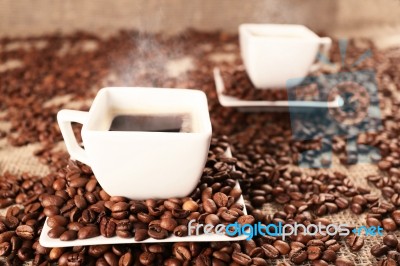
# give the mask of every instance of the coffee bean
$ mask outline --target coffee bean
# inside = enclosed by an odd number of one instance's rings
[[[295,241],[293,241],[290,243],[290,247],[292,251],[297,251],[305,248],[306,247],[303,243]],[[273,241],[276,239],[271,240]]]
[[[67,265],[84,265],[84,255],[80,253],[72,253],[68,255],[67,260]]]
[[[315,246],[324,247],[325,245],[323,241],[319,239],[312,239],[307,242],[307,246]]]
[[[336,253],[335,251],[331,249],[328,249],[324,251],[322,255],[321,259],[327,262],[332,262],[336,261],[337,257]]]
[[[51,206],[45,207],[43,210],[44,214],[48,217],[49,217],[60,214],[60,211],[58,207],[53,205]]]
[[[203,202],[207,201],[207,200],[212,198],[212,188],[210,187],[205,188],[202,192],[201,197],[201,201]]]
[[[288,243],[284,241],[280,240],[276,240],[275,242],[274,240],[273,246],[278,250],[281,255],[287,255],[290,251],[290,247]]]
[[[164,261],[164,265],[169,266],[181,266],[182,264],[182,263],[179,259],[175,258],[169,258]]]
[[[149,223],[153,221],[154,219],[154,217],[146,213],[141,212],[137,214],[137,216],[138,220],[144,223]]]
[[[150,251],[152,253],[159,253],[161,254],[165,252],[166,250],[166,249],[163,245],[159,244],[153,244],[148,247],[148,251]]]
[[[337,206],[341,209],[345,209],[349,206],[349,202],[344,198],[340,197],[340,198],[335,199],[335,202]]]
[[[178,225],[177,221],[175,219],[171,218],[165,218],[161,219],[160,227],[168,231],[174,231],[174,230]]]
[[[255,257],[251,259],[253,260],[252,261],[253,265],[260,266],[266,266],[268,265],[266,261],[265,260],[265,259],[259,257]]]
[[[93,192],[96,188],[97,184],[97,180],[95,178],[91,178],[86,184],[85,189],[86,187],[86,191],[91,192]]]
[[[391,166],[391,162],[383,160],[384,161],[379,161],[378,164],[379,169],[383,171],[385,171],[389,170],[389,169],[392,165]]]
[[[364,243],[364,238],[360,236],[354,235],[350,235],[346,238],[346,242],[351,251],[358,251],[363,247]]]
[[[18,258],[22,261],[27,261],[31,259],[32,259],[33,255],[33,250],[29,248],[25,247],[21,247],[18,251],[17,256],[18,254]]]
[[[52,248],[49,254],[49,259],[53,261],[54,261],[60,258],[63,254],[65,250],[65,248]]]
[[[194,212],[198,210],[198,205],[195,201],[191,200],[189,200],[183,203],[185,204],[182,205],[182,209],[185,210],[189,211]]]
[[[60,258],[59,256],[57,263],[58,261],[58,265],[63,266],[67,266],[68,264],[68,259],[69,255],[73,252],[68,252],[68,251],[64,253],[61,253]]]
[[[188,232],[188,227],[184,225],[180,225],[176,227],[173,232],[174,235],[180,237],[187,236]]]
[[[370,217],[372,218],[367,218],[367,221],[366,222],[369,227],[374,226],[374,227],[381,226],[383,225],[381,223],[378,219],[374,218]]]
[[[5,220],[3,220],[4,224],[9,228],[7,229],[17,229],[15,228],[19,225],[19,221],[18,218],[17,218],[13,216],[9,216],[8,218],[7,216]]]
[[[134,234],[135,241],[142,241],[148,238],[149,236],[147,229],[137,229],[139,230],[135,230],[135,236]]]
[[[100,257],[111,248],[110,247],[109,245],[92,245],[88,247],[88,254],[91,256],[98,258]]]
[[[65,227],[61,226],[56,226],[54,227],[48,231],[48,236],[51,238],[59,238],[67,229]]]
[[[341,258],[343,257],[339,258],[338,258],[335,263],[336,266],[355,266],[355,264],[353,262],[346,258]]]
[[[254,224],[255,222],[255,218],[251,215],[241,215],[237,220],[239,224],[243,225],[246,224]],[[237,213],[239,212],[237,211],[236,211]]]
[[[235,222],[239,216],[237,212],[232,210],[226,210],[221,213],[221,218],[228,222]]]
[[[109,265],[105,259],[106,258],[100,257],[102,258],[98,258],[96,261],[96,266],[109,266]]]
[[[111,211],[113,212],[117,212],[124,211],[128,210],[130,206],[129,205],[128,203],[124,202],[118,202],[113,205],[112,204]]]
[[[226,207],[228,202],[228,196],[226,194],[219,192],[218,192],[213,195],[213,199],[215,203],[218,207]]]
[[[123,219],[125,220],[116,220],[116,230],[119,231],[131,231],[132,229],[132,223],[127,219]],[[111,219],[110,221],[112,221]]]
[[[306,244],[311,240],[312,240],[313,237],[311,235],[307,235],[303,233],[299,233],[296,237],[296,241],[299,242],[304,243],[302,244]]]
[[[116,230],[116,235],[121,238],[132,238],[133,235],[132,232],[125,230]]]
[[[228,253],[220,251],[214,251],[212,255],[214,259],[215,258],[219,260],[227,263],[231,261],[231,257]]]
[[[400,210],[396,210],[394,211],[393,211],[391,215],[393,219],[397,225],[400,225]]]
[[[186,210],[180,209],[176,209],[172,210],[172,216],[178,219],[183,219],[187,217],[190,213],[191,212]]]
[[[279,257],[280,253],[275,247],[269,244],[265,244],[261,246],[263,247],[262,248],[265,254],[268,258],[271,258],[275,259]]]
[[[82,211],[81,218],[77,221],[84,224],[90,224],[95,222],[96,218],[96,212],[91,209],[86,209]]]
[[[314,260],[312,263],[313,266],[329,266],[329,265],[326,261],[322,260]]]
[[[3,242],[1,243],[0,244],[0,256],[8,256],[11,251],[11,244],[8,242]]]
[[[75,195],[74,200],[74,204],[75,202],[76,207],[78,207],[78,208],[83,210],[84,209],[87,207],[87,202],[84,196],[80,195]]]
[[[4,198],[6,199],[0,199],[0,208],[2,209],[7,207],[13,204],[14,202],[13,200],[9,198]]]
[[[63,227],[67,225],[68,223],[68,219],[60,215],[54,215],[56,216],[49,217],[47,221],[47,225],[51,228],[53,228],[57,226],[61,226]]]
[[[207,256],[205,254],[201,254],[197,256],[195,260],[195,265],[203,266],[207,266],[211,265],[211,259]]]
[[[265,197],[263,196],[256,196],[251,199],[252,204],[256,207],[259,207],[263,205],[266,201]]]
[[[163,239],[167,237],[168,236],[168,232],[165,229],[158,225],[151,225],[153,226],[149,226],[148,232],[147,232],[150,237],[157,239]]]
[[[387,198],[389,198],[395,194],[395,192],[393,188],[391,187],[386,186],[381,189],[382,193],[383,196]]]
[[[66,231],[59,236],[60,240],[63,241],[68,241],[75,240],[77,237],[77,231],[72,230],[68,230]]]
[[[78,178],[74,178],[69,182],[69,186],[75,188],[79,188],[84,187],[89,180],[89,179],[82,177],[76,177]]]
[[[304,250],[293,250],[292,248],[292,250],[289,254],[290,261],[296,264],[300,264],[304,262],[307,259],[308,255],[306,251]]]
[[[378,257],[385,255],[386,255],[389,250],[389,247],[385,245],[377,244],[373,246],[370,251],[373,256]]]
[[[315,260],[319,259],[322,255],[322,248],[319,246],[310,246],[307,248],[308,258],[310,260]]]
[[[191,259],[191,254],[189,250],[184,246],[178,245],[180,246],[174,246],[173,250],[173,254],[179,259],[183,261],[187,261]]]
[[[232,260],[238,264],[241,265],[249,265],[252,259],[247,255],[243,253],[235,252],[232,255]]]
[[[398,240],[396,236],[391,234],[389,234],[384,237],[383,238],[383,243],[387,246],[391,248],[396,248],[398,244]]]
[[[134,259],[131,253],[129,252],[128,252],[124,254],[120,257],[118,264],[118,266],[129,266],[133,263]]]
[[[108,264],[109,265],[114,266],[118,266],[118,259],[116,255],[112,252],[108,251],[109,252],[106,252],[103,256],[106,261]]]
[[[352,203],[350,206],[351,211],[356,214],[361,214],[363,212],[363,208],[360,204],[356,203]]]
[[[394,220],[390,218],[386,218],[382,220],[382,227],[387,231],[395,231],[397,228],[397,226]]]
[[[100,235],[100,232],[97,226],[93,225],[88,225],[79,229],[78,234],[77,232],[78,239],[86,239],[95,237]]]
[[[34,238],[35,234],[35,230],[32,226],[26,225],[19,225],[16,229],[16,231],[15,231],[18,236],[24,239],[26,239],[30,240]]]
[[[204,210],[208,213],[216,213],[217,211],[217,206],[213,200],[211,199],[207,199],[207,200],[203,202],[203,206]]]
[[[42,202],[42,206],[44,207],[48,207],[53,206],[53,205],[57,207],[61,207],[64,203],[64,199],[58,196],[54,195],[47,195],[43,198]]]
[[[394,266],[398,265],[395,260],[394,260],[391,258],[386,258],[388,259],[384,259],[378,262],[378,265],[381,266]]]
[[[68,230],[80,231],[78,230],[84,226],[84,225],[78,222],[72,222],[67,225]]]
[[[180,209],[180,205],[177,203],[171,200],[166,200],[164,203],[164,205],[166,209],[171,211],[173,210]]]
[[[215,214],[210,214],[206,216],[205,221],[206,224],[210,224],[214,226],[218,225],[219,223],[220,225],[220,220],[218,216]]]
[[[400,261],[400,253],[398,251],[394,250],[390,250],[388,253],[387,257],[390,258],[392,258],[395,262],[399,263]]]
[[[111,237],[115,236],[116,230],[116,223],[112,220],[108,218],[104,217],[103,217],[100,222],[100,234],[103,236],[108,238]]]

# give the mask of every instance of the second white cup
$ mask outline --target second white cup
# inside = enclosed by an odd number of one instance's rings
[[[309,72],[312,69],[319,51],[326,56],[328,56],[332,41],[327,37],[320,37],[304,26],[300,25],[262,24],[243,24],[239,26],[239,37],[241,53],[245,68],[250,79],[255,87],[259,89],[265,89],[284,88],[289,80],[296,79],[300,82]]]

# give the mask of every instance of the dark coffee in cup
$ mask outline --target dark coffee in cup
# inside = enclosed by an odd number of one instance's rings
[[[155,132],[190,132],[190,116],[187,114],[140,114],[128,115],[122,114],[124,115],[116,115],[113,119],[110,126],[109,131],[132,131]]]

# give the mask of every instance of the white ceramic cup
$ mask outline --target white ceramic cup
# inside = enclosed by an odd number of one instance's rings
[[[180,89],[137,88],[122,87],[124,88],[104,88],[99,91],[89,111],[61,110],[57,116],[58,121],[66,146],[71,158],[83,162],[91,167],[99,183],[106,192],[113,196],[122,196],[133,199],[183,197],[188,195],[196,186],[202,174],[207,157],[212,132],[206,95],[202,92],[194,90]],[[117,115],[136,115],[182,114],[189,115],[191,131],[187,133],[177,132],[109,131],[112,120]],[[71,127],[71,122],[77,122],[83,124],[81,133],[84,145],[84,149],[78,144]]]
[[[310,70],[316,70],[317,65],[314,64],[319,51],[327,57],[332,43],[331,39],[327,37],[320,37],[304,26],[300,25],[262,24],[243,24],[239,26],[239,37],[241,53],[245,68],[250,79],[255,87],[259,89],[264,89],[285,88],[289,80],[293,79],[297,79],[299,83],[308,74]],[[298,84],[291,83],[293,86]]]

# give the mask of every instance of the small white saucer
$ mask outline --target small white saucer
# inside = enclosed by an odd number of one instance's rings
[[[343,105],[343,101],[340,96],[336,97],[334,101],[327,102],[315,101],[258,101],[242,100],[238,98],[226,95],[222,92],[225,90],[225,86],[219,68],[214,68],[213,72],[216,88],[218,99],[221,105],[225,107],[233,107],[237,108],[242,111],[249,112],[270,111],[268,112],[281,111],[292,111],[294,107],[299,112],[317,108],[338,108]]]
[[[203,234],[199,235],[194,235],[182,237],[177,237],[172,234],[168,238],[159,240],[153,238],[149,238],[145,240],[141,241],[137,241],[133,238],[123,238],[116,236],[108,238],[102,236],[98,236],[93,238],[78,240],[68,241],[62,241],[58,239],[49,238],[48,233],[51,228],[47,224],[47,218],[44,224],[39,240],[40,244],[45,247],[62,247],[81,246],[92,245],[115,244],[124,244],[147,243],[155,243],[178,242],[208,242],[231,241],[237,241],[244,240],[248,237],[242,234],[241,236],[232,237],[225,235],[213,234],[207,235]],[[243,211],[245,215],[247,215],[247,211],[245,207],[243,196],[240,196],[237,202],[243,205],[244,207]],[[230,149],[228,148],[225,154],[229,157],[233,156],[232,155]],[[238,181],[235,187],[240,188]]]

